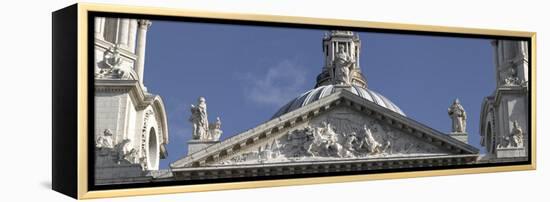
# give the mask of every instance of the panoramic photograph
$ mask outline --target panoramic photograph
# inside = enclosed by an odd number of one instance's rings
[[[310,26],[301,28],[259,24],[202,22],[196,21],[95,17],[93,28],[94,108],[93,160],[93,183],[98,186],[174,182],[200,183],[347,175],[508,165],[530,163],[530,45],[527,40],[481,36],[385,32],[378,30],[316,27]]]

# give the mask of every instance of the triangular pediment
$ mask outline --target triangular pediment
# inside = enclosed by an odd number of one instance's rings
[[[391,111],[351,93],[343,90],[267,122],[247,131],[187,156],[171,164],[171,168],[178,168],[198,166],[241,165],[302,162],[381,159],[447,156],[479,153],[477,149],[395,112]]]

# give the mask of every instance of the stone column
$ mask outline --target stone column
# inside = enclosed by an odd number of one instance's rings
[[[129,32],[129,36],[128,49],[131,51],[129,52],[135,53],[136,40],[137,28],[137,20],[133,19],[131,21],[130,19]]]
[[[499,86],[501,82],[500,81],[500,74],[499,76],[500,71],[500,67],[498,42],[497,40],[493,40],[491,41],[491,45],[493,48],[493,58],[494,62],[496,83],[497,87]]]
[[[360,42],[357,44],[355,44],[355,57],[356,65],[359,70],[360,66]]]
[[[519,50],[518,50],[520,53],[520,58],[522,58],[520,71],[518,71],[522,80],[525,81],[529,82],[529,71],[528,73],[529,67],[529,62],[528,64],[529,58],[529,49],[528,42],[526,41],[520,41],[519,43],[518,41]]]
[[[129,36],[128,38],[129,30],[129,19],[120,19],[120,23],[118,33],[118,39],[117,41],[120,46],[124,48],[128,48],[128,42]]]
[[[135,70],[138,75],[140,84],[143,86],[144,63],[145,58],[146,38],[147,30],[150,25],[151,25],[151,21],[142,19],[141,19],[139,20],[138,21],[138,25],[137,42],[136,47],[137,63],[135,66]]]
[[[106,18],[101,17],[97,17],[94,19],[95,25],[94,23],[94,28],[95,38],[102,39],[103,39],[104,29],[104,19]]]
[[[94,23],[94,28],[95,38],[99,38],[100,36],[100,26],[101,22],[100,18],[96,17],[94,20],[95,24]]]

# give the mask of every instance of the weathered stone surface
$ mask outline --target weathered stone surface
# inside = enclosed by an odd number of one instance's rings
[[[468,134],[466,133],[450,133],[449,135],[454,138],[458,140],[467,144],[468,144]]]
[[[504,158],[521,157],[525,157],[526,155],[525,151],[526,152],[524,148],[498,148],[497,151],[496,156],[497,154],[497,158]]]
[[[219,141],[212,141],[204,140],[206,141],[200,140],[191,140],[189,141],[188,142],[188,155],[205,148],[214,144],[219,143]]]

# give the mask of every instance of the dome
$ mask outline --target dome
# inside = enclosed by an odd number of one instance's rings
[[[307,105],[323,98],[335,92],[334,85],[323,85],[308,91],[304,93],[292,100],[284,106],[278,110],[276,114],[271,118],[275,118],[292,111]],[[406,116],[402,110],[387,98],[376,92],[369,89],[356,86],[352,85],[349,91],[357,95],[378,105],[400,114]]]

